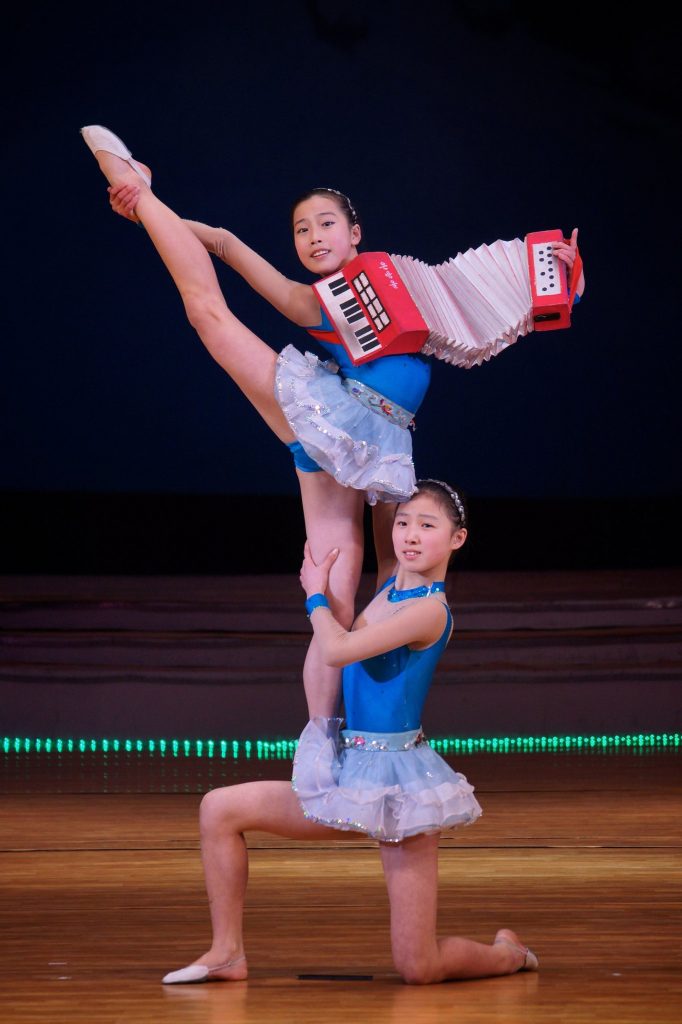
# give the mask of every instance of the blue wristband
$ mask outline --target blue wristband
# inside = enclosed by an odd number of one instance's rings
[[[305,607],[308,617],[310,617],[312,613],[316,608],[321,607],[329,608],[329,602],[325,595],[321,593],[316,593],[305,600]]]

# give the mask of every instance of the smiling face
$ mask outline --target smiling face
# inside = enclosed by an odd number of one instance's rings
[[[315,195],[298,204],[294,210],[293,221],[295,248],[303,266],[321,276],[326,276],[337,271],[357,255],[357,245],[360,241],[361,231],[358,224],[351,225],[336,199],[328,195]]]
[[[435,578],[444,575],[450,555],[464,544],[467,534],[466,529],[455,526],[444,504],[431,495],[417,493],[415,497],[399,506],[395,517],[392,536],[396,557],[401,568],[409,572]]]

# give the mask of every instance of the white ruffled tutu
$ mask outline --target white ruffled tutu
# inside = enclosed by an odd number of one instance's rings
[[[405,500],[415,492],[415,480],[410,432],[381,412],[373,410],[349,393],[340,375],[310,352],[303,354],[292,346],[287,346],[279,355],[276,368],[275,396],[292,430],[308,455],[340,484],[366,492],[368,502]]]
[[[307,818],[335,829],[358,831],[384,842],[398,842],[412,835],[443,830],[472,823],[483,813],[471,786],[463,775],[452,770],[424,739],[420,730],[391,734],[359,733],[340,729],[341,718],[313,718],[301,734],[294,759],[292,785]]]

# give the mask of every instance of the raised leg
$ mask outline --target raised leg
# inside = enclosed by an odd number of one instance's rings
[[[274,396],[276,353],[240,322],[228,309],[221,291],[210,256],[186,224],[156,197],[126,161],[105,150],[96,150],[99,167],[112,185],[130,181],[140,192],[135,211],[171,275],[182,298],[188,318],[210,353],[233,379],[280,440],[289,443],[295,438]],[[330,576],[330,602],[335,615],[347,629],[353,623],[354,601],[362,566],[363,547],[362,526],[364,497],[362,493],[339,485],[326,473],[299,473],[307,535],[315,558],[323,558],[333,546],[342,550]],[[314,639],[305,658],[304,681],[310,717],[335,715],[338,708],[340,671],[324,664]]]
[[[182,299],[188,319],[215,360],[222,366],[280,439],[286,443],[293,441],[294,436],[274,396],[274,379],[277,354],[235,317],[229,309],[222,294],[211,258],[204,247],[181,219],[155,196],[141,178],[121,158],[99,149],[96,154],[100,168],[109,182],[114,185],[127,182],[139,188],[140,192],[135,211],[173,279]]]
[[[494,943],[489,945],[454,936],[438,939],[436,933],[438,872],[438,834],[425,834],[408,839],[399,844],[381,844],[381,858],[389,895],[391,918],[391,941],[394,963],[404,981],[411,984],[427,984],[452,979],[468,979],[509,974],[530,966],[527,956],[528,952],[513,931],[505,929],[498,932]]]

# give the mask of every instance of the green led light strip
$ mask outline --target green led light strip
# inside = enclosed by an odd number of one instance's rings
[[[6,736],[1,739],[3,753],[8,754],[135,754],[177,757],[221,758],[292,759],[299,741],[292,739],[274,741],[266,740],[161,739],[73,738],[31,738]],[[639,752],[652,749],[676,751],[680,748],[682,733],[639,733],[621,735],[501,737],[491,738],[441,738],[428,740],[430,744],[439,754],[480,753],[582,752],[587,753],[610,752]]]

